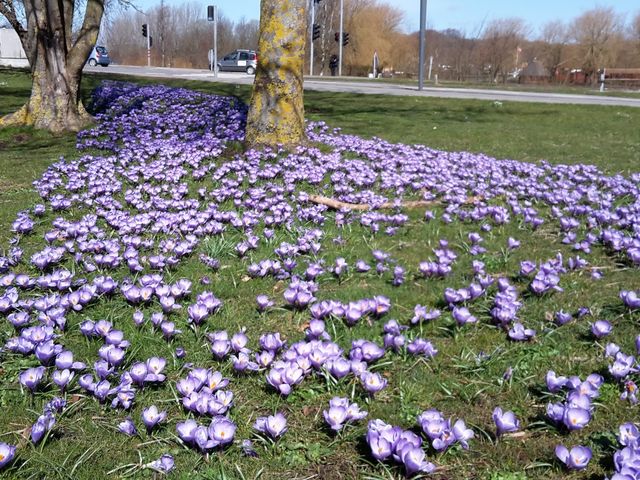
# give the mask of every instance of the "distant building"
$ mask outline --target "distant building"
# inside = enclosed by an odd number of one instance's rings
[[[28,67],[30,66],[18,35],[14,29],[10,28],[0,28],[0,66],[23,67]]]
[[[549,72],[539,60],[533,58],[520,72],[518,78],[518,83],[545,83],[549,82],[550,78]]]

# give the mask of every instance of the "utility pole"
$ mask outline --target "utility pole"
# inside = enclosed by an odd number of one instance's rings
[[[314,38],[315,16],[315,10],[316,0],[311,0],[311,31],[310,54],[310,59],[309,76],[313,76],[314,52]]]
[[[343,48],[343,28],[344,0],[340,0],[340,6],[339,29],[339,57],[338,72],[338,76],[342,76]]]
[[[422,91],[424,86],[424,72],[425,54],[426,20],[427,0],[421,0],[420,5],[420,23],[419,46],[419,77],[418,90]]]
[[[147,67],[151,67],[151,55],[150,51],[151,43],[151,38],[149,24],[145,23],[146,24],[142,24],[141,30],[142,32],[142,36],[147,38]]]
[[[213,57],[211,63],[211,69],[214,73],[214,78],[218,78],[217,53],[217,6],[213,5],[209,5],[207,8],[207,20],[213,22]]]
[[[218,15],[217,6],[214,6],[214,78],[218,77],[217,54],[217,31]]]
[[[160,17],[159,21],[160,35],[160,45],[161,53],[162,67],[166,67],[165,58],[165,36],[166,18],[167,16],[165,11],[165,7],[164,0],[161,0],[160,9]]]

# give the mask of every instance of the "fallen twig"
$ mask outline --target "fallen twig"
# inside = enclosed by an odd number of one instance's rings
[[[370,210],[374,209],[409,208],[418,208],[443,204],[442,200],[418,200],[399,202],[385,202],[374,207],[373,205],[361,203],[357,204],[344,202],[325,196],[312,194],[308,196],[308,200],[313,203],[326,206],[333,209],[339,210],[343,209],[350,210]],[[482,199],[478,196],[473,196],[467,198],[464,202],[465,204],[474,203]]]

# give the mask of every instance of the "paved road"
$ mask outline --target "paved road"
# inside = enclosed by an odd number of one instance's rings
[[[514,91],[434,87],[426,87],[420,92],[415,86],[389,83],[379,79],[375,80],[356,80],[352,81],[323,79],[312,77],[305,79],[303,87],[307,90],[369,94],[454,98],[487,100],[492,101],[509,101],[566,104],[602,105],[640,107],[640,98],[628,98],[593,95],[535,92],[520,92]],[[165,78],[174,78],[240,84],[249,84],[253,83],[253,77],[242,73],[220,72],[216,80],[211,71],[203,70],[153,67],[119,66],[112,65],[106,68],[98,67],[86,67],[85,71],[103,73]]]

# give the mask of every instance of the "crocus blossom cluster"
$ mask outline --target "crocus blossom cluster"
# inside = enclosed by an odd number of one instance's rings
[[[392,460],[403,465],[408,477],[416,473],[432,473],[435,469],[435,465],[426,460],[426,455],[422,447],[422,438],[409,430],[404,430],[400,427],[387,424],[378,418],[369,422],[366,436],[366,440],[370,448],[372,456],[376,459],[381,461]]]
[[[614,453],[613,457],[615,472],[609,480],[635,480],[640,478],[640,431],[635,423],[626,423],[619,426],[618,432],[618,438],[621,448]]]
[[[417,421],[419,426],[431,442],[433,448],[437,451],[441,451],[445,450],[457,442],[465,449],[469,448],[468,441],[475,436],[473,431],[466,427],[465,423],[461,418],[452,423],[452,419],[447,419],[439,410],[431,409],[423,412],[418,416]]]
[[[276,414],[257,418],[253,426],[254,429],[259,433],[265,434],[273,440],[279,439],[288,429],[286,417],[282,413],[278,412]]]
[[[236,427],[235,423],[225,416],[216,415],[212,418],[211,422],[208,426],[204,426],[192,419],[188,419],[182,422],[178,422],[176,426],[177,435],[184,443],[201,451],[206,452],[216,448],[222,448],[232,443],[235,437]]]
[[[330,400],[328,409],[323,411],[323,415],[326,423],[332,430],[337,431],[341,430],[346,425],[344,424],[355,422],[366,417],[368,413],[366,411],[362,411],[356,403],[351,403],[348,398],[335,397]]]
[[[578,430],[583,428],[590,422],[594,407],[593,402],[600,394],[599,390],[605,379],[600,375],[594,373],[590,375],[583,382],[579,377],[575,376],[569,377],[559,376],[553,371],[548,371],[546,377],[547,389],[554,394],[566,389],[566,398],[564,402],[552,402],[547,405],[547,416],[554,422],[562,425],[569,430]]]
[[[186,378],[180,379],[176,384],[176,389],[182,397],[181,400],[182,404],[186,410],[201,415],[219,416],[226,414],[229,409],[233,406],[233,392],[222,389],[228,386],[229,380],[223,376],[220,372],[209,369],[201,368],[193,368],[189,372]]]
[[[326,299],[325,282],[347,282],[351,276],[378,277],[403,291],[411,281],[441,283],[460,265],[460,253],[472,255],[473,278],[460,288],[442,287],[443,307],[460,327],[478,322],[484,312],[515,341],[532,340],[537,332],[517,316],[530,295],[545,296],[560,290],[565,277],[581,274],[591,263],[589,255],[597,246],[633,268],[640,265],[639,204],[627,201],[640,195],[639,175],[608,177],[592,166],[531,164],[464,153],[450,153],[345,135],[321,123],[309,123],[306,131],[311,142],[288,153],[284,149],[250,150],[217,164],[228,143],[242,140],[247,109],[236,100],[159,86],[138,86],[108,82],[94,94],[98,126],[78,134],[78,148],[93,153],[77,159],[55,161],[34,185],[44,202],[19,212],[10,227],[15,236],[0,258],[0,313],[12,332],[2,351],[36,359],[17,376],[23,390],[36,395],[48,389],[87,392],[107,408],[131,409],[141,389],[163,388],[169,373],[165,357],[138,358],[117,319],[91,320],[91,307],[109,298],[136,312],[122,316],[142,329],[150,321],[149,333],[174,342],[186,321],[198,335],[224,304],[211,290],[192,295],[192,279],[173,277],[179,266],[193,255],[210,274],[224,276],[226,259],[216,251],[216,242],[231,231],[237,237],[228,246],[235,261],[244,263],[248,281],[283,281],[283,294],[256,296],[256,306],[262,313],[280,304],[309,317],[302,342],[273,331],[262,333],[254,353],[244,329],[236,333],[207,330],[208,347],[216,362],[230,362],[236,375],[259,372],[274,393],[286,396],[307,378],[324,377],[335,384],[351,374],[370,400],[390,383],[379,362],[404,351],[432,359],[438,352],[432,342],[415,334],[416,326],[440,319],[441,310],[411,303],[408,318],[385,322],[381,339],[351,338],[350,348],[331,339],[331,323],[339,319],[351,327],[372,326],[392,309],[391,298],[379,295],[341,301]],[[347,254],[328,261],[324,226],[331,222],[340,229],[353,225],[373,235],[394,235],[412,224],[402,210],[402,200],[409,195],[443,203],[440,221],[474,223],[462,247],[439,238],[431,258],[414,265],[399,261],[392,249],[373,248],[369,259],[350,259]],[[203,453],[232,444],[237,426],[227,416],[235,400],[227,379],[217,370],[185,365],[186,375],[175,383],[181,404],[189,414],[213,418],[208,426],[190,418],[176,425],[177,436],[190,447]],[[577,253],[572,258],[522,259],[517,276],[491,274],[480,255],[493,253],[488,241],[492,228],[514,221],[534,230],[543,224],[559,231],[562,244]],[[584,380],[547,373],[548,392],[565,397],[547,405],[547,417],[570,431],[587,426],[604,379],[595,373]],[[408,475],[433,471],[418,435],[375,419],[369,423],[366,438],[374,458],[399,462]],[[448,419],[438,410],[427,410],[417,419],[432,448],[440,452],[457,443],[466,449],[473,433],[461,419]],[[613,343],[606,346],[610,376],[620,384],[623,399],[637,403],[637,359]],[[639,478],[637,427],[627,423],[620,428],[621,450],[614,456],[615,480]],[[366,415],[356,404],[336,396],[323,413],[328,426],[336,431]],[[58,397],[47,404],[29,432],[33,443],[42,442],[66,403]],[[305,191],[309,185],[328,191],[341,202],[370,204],[373,208],[364,212],[331,211]],[[557,446],[556,455],[569,470],[585,468],[592,453],[584,446]],[[79,361],[64,341],[67,330],[78,330],[97,351],[97,359]],[[285,416],[280,413],[258,418],[253,428],[275,441],[288,429]],[[498,407],[492,412],[498,436],[520,429],[517,415]],[[141,421],[149,433],[168,420],[166,411],[152,404],[142,409]],[[618,293],[626,316],[640,310],[640,292],[626,288]],[[607,320],[595,320],[590,327],[596,339],[615,333]],[[0,442],[0,469],[14,460],[16,447]],[[173,469],[173,457],[165,454],[149,466],[164,473]],[[508,238],[504,255],[527,252],[518,239]],[[138,434],[132,417],[125,418],[117,427],[128,436]],[[554,317],[558,326],[570,322],[575,316],[559,310]],[[42,241],[26,254],[20,244],[27,237],[35,243],[40,232]],[[340,235],[332,240],[332,249],[347,243]],[[424,212],[425,221],[436,219],[436,209]],[[593,268],[590,278],[599,279],[605,270]],[[394,208],[389,212],[376,209],[388,201]],[[246,455],[256,454],[250,444],[243,445]],[[176,359],[184,358],[184,349],[176,347]],[[197,285],[215,284],[206,276]],[[575,318],[589,312],[583,307]]]

